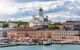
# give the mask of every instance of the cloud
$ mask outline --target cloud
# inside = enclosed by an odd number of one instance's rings
[[[51,2],[50,0],[49,2],[29,2],[29,3],[20,4],[20,3],[6,3],[6,4],[2,4],[0,5],[1,8],[0,8],[0,14],[7,14],[7,15],[11,15],[12,16],[12,15],[15,16],[16,15],[16,16],[20,16],[21,15],[22,16],[22,15],[36,15],[36,14],[39,8],[42,7],[44,9],[44,11],[46,11],[49,10],[51,8],[52,9],[56,8],[57,6],[56,4],[60,3],[58,1],[55,3],[55,2]],[[23,14],[21,15],[21,14]],[[59,4],[60,5],[60,4]],[[6,6],[5,6],[6,5]]]
[[[6,2],[10,2],[10,0],[0,0],[0,3]]]
[[[19,3],[28,2],[44,2],[53,1],[57,1],[55,0],[14,0],[14,2],[21,2]]]
[[[75,15],[70,13],[71,12],[64,12],[66,13],[62,12],[58,12],[60,13],[52,13],[48,14],[49,18],[49,20],[52,20],[54,22],[64,22],[71,19],[74,20],[79,20],[80,18],[80,16]]]
[[[4,3],[0,3],[0,17],[1,21],[3,19],[7,20],[6,19],[16,20],[14,21],[24,19],[21,21],[26,21],[30,20],[33,15],[38,15],[38,10],[40,7],[43,8],[44,12],[44,15],[48,15],[50,17],[48,18],[54,21],[57,20],[58,21],[59,20],[66,21],[64,20],[69,20],[69,18],[74,18],[76,19],[74,20],[79,19],[80,15],[79,12],[80,14],[80,8],[79,4],[80,6],[80,1],[78,0],[1,0],[3,1],[0,0],[0,1]],[[8,3],[5,3],[6,2]],[[1,18],[2,17],[4,18]]]
[[[32,20],[32,16],[27,16],[29,17],[25,16],[23,17],[17,18],[16,22],[17,21],[21,21],[21,20],[25,21],[29,21]],[[15,21],[15,20],[14,19],[14,21]]]

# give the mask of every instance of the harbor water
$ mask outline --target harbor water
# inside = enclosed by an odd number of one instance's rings
[[[38,45],[26,46],[17,46],[5,47],[0,48],[0,50],[80,50],[80,45],[60,45],[56,44],[58,45],[54,44],[52,45]]]

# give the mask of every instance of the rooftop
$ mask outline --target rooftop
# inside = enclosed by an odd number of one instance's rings
[[[68,22],[79,23],[80,23],[80,21],[65,21]]]

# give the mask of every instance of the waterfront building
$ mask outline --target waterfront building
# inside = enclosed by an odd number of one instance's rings
[[[35,36],[33,31],[35,31],[35,29],[31,28],[17,28],[13,29],[9,29],[7,32],[8,39],[9,38],[18,39],[21,38],[19,39],[27,37],[34,38]]]
[[[7,37],[10,39],[17,39],[17,32],[16,28],[11,28],[10,30],[10,27],[7,31]]]
[[[66,42],[70,41],[74,41],[79,40],[79,37],[80,31],[70,30],[53,30],[53,33],[51,33],[51,37],[53,41],[54,42],[65,41]]]
[[[14,29],[11,29],[7,32],[8,38],[15,39],[24,39],[28,37],[29,38],[35,39],[39,39],[41,42],[41,40],[44,41],[41,39],[51,39],[53,43],[54,41],[55,43],[58,42],[58,43],[61,42],[59,43],[63,42],[67,43],[70,42],[79,41],[80,39],[79,35],[80,37],[80,31],[76,30],[47,30],[49,29],[45,30],[39,30],[32,28],[18,28]]]
[[[33,38],[51,38],[51,32],[48,30],[39,30],[32,28],[16,28],[14,29],[9,29],[7,32],[8,38],[12,38],[16,39],[28,37]]]
[[[35,30],[37,29],[29,28],[18,28],[17,31],[18,38],[25,38],[26,37],[35,38]]]
[[[49,30],[37,30],[36,33],[36,38],[51,38],[51,31]]]

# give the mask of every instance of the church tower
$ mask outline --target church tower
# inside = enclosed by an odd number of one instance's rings
[[[39,10],[39,16],[40,20],[44,21],[43,20],[44,17],[43,10],[41,7]]]
[[[48,22],[48,16],[47,16],[45,17],[44,18],[44,22]]]
[[[41,7],[39,10],[39,16],[41,17],[45,16],[43,14],[43,9]]]

